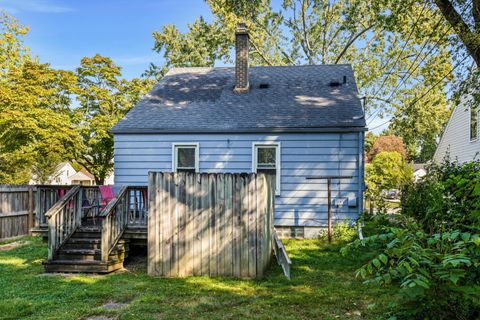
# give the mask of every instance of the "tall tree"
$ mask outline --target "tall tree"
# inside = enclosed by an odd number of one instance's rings
[[[78,80],[76,94],[79,105],[75,112],[78,128],[83,144],[82,148],[78,150],[76,161],[94,175],[97,184],[103,184],[106,177],[113,169],[113,137],[109,130],[139,101],[141,97],[149,91],[152,85],[152,80],[135,78],[131,80],[122,79],[121,68],[114,63],[111,59],[98,54],[92,57],[84,57],[76,71]]]
[[[63,158],[71,157],[75,151],[79,141],[78,136],[73,128],[69,113],[70,98],[75,80],[74,73],[53,69],[47,64],[42,64],[31,58],[28,49],[23,44],[22,38],[27,32],[29,28],[19,25],[17,20],[3,13],[0,19],[0,131],[0,183],[24,183],[28,182],[33,171],[42,175],[47,175],[53,166]]]
[[[237,22],[245,22],[251,34],[251,65],[283,65],[352,63],[361,96],[366,97],[367,122],[371,124],[376,117],[395,116],[402,110],[422,104],[427,108],[430,102],[418,101],[412,106],[403,102],[409,97],[416,97],[419,92],[425,92],[430,89],[429,94],[441,103],[430,109],[433,119],[437,119],[434,126],[420,118],[414,119],[425,127],[429,127],[437,137],[441,133],[436,127],[441,127],[446,120],[444,116],[436,117],[437,113],[443,114],[447,108],[444,86],[452,78],[443,76],[451,72],[451,61],[448,48],[448,26],[439,12],[426,3],[413,1],[375,0],[370,1],[354,0],[283,0],[280,5],[272,6],[269,0],[237,0],[207,0],[214,18],[210,23],[200,17],[182,34],[175,25],[164,25],[162,30],[153,33],[156,51],[163,55],[165,63],[161,66],[153,66],[149,72],[161,77],[168,68],[176,66],[212,66],[219,60],[225,63],[233,63],[231,55]],[[411,150],[421,149],[425,145],[415,140],[411,144]],[[405,113],[404,117],[409,117],[410,113]],[[436,82],[440,84],[430,88]]]

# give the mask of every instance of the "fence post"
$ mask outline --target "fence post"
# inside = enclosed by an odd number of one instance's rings
[[[33,216],[34,212],[34,201],[33,186],[29,186],[28,189],[28,222],[27,220],[28,235],[32,236],[32,229],[34,226],[34,220]]]

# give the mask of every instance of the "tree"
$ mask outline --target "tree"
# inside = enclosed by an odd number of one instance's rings
[[[468,1],[460,0],[434,0],[434,2],[444,17],[452,27],[469,54],[478,66],[480,65],[480,0],[474,0]]]
[[[373,144],[370,149],[370,151],[368,154],[368,160],[371,161],[375,158],[376,155],[382,152],[399,152],[405,160],[407,157],[407,151],[403,142],[403,138],[396,136],[389,135],[387,136],[380,136],[376,138]]]
[[[365,179],[367,187],[366,197],[380,205],[380,209],[382,209],[382,203],[383,199],[382,194],[385,191],[393,189],[401,189],[409,183],[413,178],[413,170],[400,153],[395,151],[391,152],[380,152],[374,157],[371,163],[366,164]]]
[[[207,22],[201,17],[188,27],[188,31],[182,34],[175,25],[164,25],[162,30],[153,33],[155,44],[154,49],[163,56],[165,63],[161,66],[152,66],[148,73],[161,77],[168,68],[179,66],[213,66],[216,61],[232,63],[231,54],[234,42],[234,33],[238,22],[245,22],[249,30],[251,45],[251,65],[282,65],[351,63],[357,79],[360,95],[366,97],[367,123],[371,123],[375,118],[390,115],[395,116],[404,110],[417,107],[420,103],[430,105],[423,101],[407,105],[404,100],[413,101],[419,92],[425,92],[433,83],[440,83],[429,91],[436,101],[445,101],[445,85],[452,77],[443,77],[452,70],[448,42],[448,27],[440,13],[424,3],[412,1],[374,0],[370,1],[322,0],[283,0],[280,6],[272,6],[268,0],[240,1],[222,0],[208,0],[214,21]],[[445,121],[444,117],[437,117],[436,112],[443,113],[447,108],[447,103],[440,103],[430,110],[432,119],[415,118],[419,125],[429,129],[434,118],[434,127],[441,127]],[[421,148],[426,144],[415,141],[411,144]],[[403,112],[403,117],[408,118],[411,113]],[[433,130],[437,137],[440,132]],[[433,40],[426,43],[425,38]]]
[[[111,59],[98,54],[90,58],[86,57],[81,60],[80,67],[77,68],[76,73],[78,79],[76,93],[79,107],[75,109],[75,118],[82,141],[82,147],[78,150],[75,160],[89,171],[95,178],[97,184],[102,185],[106,177],[113,169],[113,137],[109,130],[149,91],[152,85],[152,80],[135,78],[131,80],[121,79],[121,68],[115,64]]]
[[[62,158],[71,157],[79,141],[70,119],[69,108],[73,86],[75,79],[74,73],[53,69],[47,64],[41,64],[30,56],[29,50],[23,43],[23,37],[28,33],[28,28],[19,24],[17,20],[4,13],[0,18],[0,158],[0,183],[25,183],[29,181],[32,171],[45,176],[51,171],[51,167]]]

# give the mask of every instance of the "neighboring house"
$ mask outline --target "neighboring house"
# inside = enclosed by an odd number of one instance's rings
[[[49,177],[49,181],[44,184],[53,185],[84,185],[88,186],[96,184],[94,176],[84,168],[77,172],[69,162],[63,162],[58,165],[53,175]],[[114,174],[112,170],[107,176],[104,182],[105,185],[114,185]],[[34,177],[30,180],[29,184],[39,184],[41,183]]]
[[[365,119],[351,65],[327,65],[260,67],[248,67],[248,34],[244,28],[236,32],[236,68],[174,68],[156,85],[149,95],[127,114],[113,129],[115,145],[114,166],[116,185],[147,185],[149,171],[235,172],[269,172],[276,175],[275,226],[310,237],[327,224],[327,181],[323,179],[306,179],[316,176],[348,176],[348,179],[332,179],[333,221],[357,219],[362,211],[364,183],[364,145]]]
[[[425,168],[425,164],[421,163],[416,163],[414,164],[413,165],[413,171],[414,181],[416,182],[423,178],[426,174],[427,172]]]
[[[76,171],[69,162],[63,162],[58,165],[57,166],[54,173],[49,177],[49,181],[45,184],[60,185],[70,185],[71,183],[69,177],[74,174],[76,173]],[[37,180],[35,176],[30,180],[29,184],[38,184],[41,182],[37,181]]]
[[[455,107],[450,118],[434,155],[434,160],[441,163],[447,154],[452,161],[458,160],[461,163],[471,161],[480,157],[480,108],[477,103],[468,102],[470,98],[462,98],[460,103]]]
[[[81,170],[77,172],[73,175],[69,177],[70,181],[70,184],[75,185],[81,185],[90,186],[95,185],[95,179],[93,175],[88,172],[85,168],[82,168]]]

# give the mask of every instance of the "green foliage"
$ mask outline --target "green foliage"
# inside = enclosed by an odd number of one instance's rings
[[[84,58],[75,73],[51,68],[49,64],[42,64],[31,58],[27,47],[23,46],[23,37],[28,33],[28,28],[18,24],[17,20],[3,13],[0,19],[0,183],[27,183],[33,175],[38,182],[45,182],[61,161],[74,160],[89,170],[95,177],[97,183],[101,184],[113,166],[113,137],[109,131],[118,120],[126,114],[152,86],[152,81],[138,78],[130,80],[121,79],[121,69],[108,58],[97,55],[91,58]],[[79,107],[74,106],[74,100],[78,101]]]
[[[421,181],[407,185],[402,194],[402,213],[396,226],[384,228],[383,232],[366,238],[362,241],[357,240],[343,249],[344,254],[353,250],[359,250],[365,246],[377,249],[379,254],[357,271],[357,275],[367,279],[366,283],[374,283],[382,285],[399,284],[401,288],[400,304],[395,307],[395,312],[406,319],[472,319],[480,317],[480,218],[480,161],[462,164],[446,160],[443,164],[432,164],[427,170],[427,174]]]
[[[93,174],[97,184],[103,184],[106,177],[113,169],[113,136],[109,131],[151,88],[153,84],[151,80],[137,78],[130,80],[121,79],[121,68],[113,63],[111,59],[97,54],[90,58],[86,57],[81,60],[80,66],[76,71],[78,81],[76,87],[76,96],[80,106],[74,110],[76,122],[82,141],[82,146],[76,154],[75,160]]]
[[[365,179],[367,186],[366,196],[380,204],[380,208],[383,200],[382,193],[387,190],[394,189],[400,189],[411,181],[413,177],[413,170],[400,153],[393,151],[395,152],[381,152],[376,155],[372,161],[366,165]]]
[[[70,94],[73,92],[75,80],[74,73],[53,69],[47,64],[40,64],[34,61],[24,61],[21,66],[12,67],[5,76],[5,81],[0,81],[0,159],[0,183],[26,183],[30,178],[32,168],[39,174],[46,168],[45,163],[53,163],[54,167],[60,160],[72,157],[81,143],[73,126],[69,112],[69,106],[71,102]]]
[[[427,168],[427,175],[420,181],[414,184],[408,185],[403,192],[402,207],[403,214],[415,218],[421,225],[424,230],[431,232],[442,230],[447,230],[458,229],[463,231],[476,232],[480,231],[480,161],[475,161],[463,164],[451,162],[447,159],[443,164],[433,164]]]
[[[395,134],[402,136],[410,151],[416,154],[420,149],[420,156],[426,158],[432,156],[432,147],[449,115],[444,87],[451,78],[451,67],[447,23],[443,20],[440,12],[433,7],[420,1],[374,0],[369,1],[323,0],[308,1],[302,0],[284,0],[276,3],[266,0],[208,0],[213,18],[210,23],[200,17],[182,33],[176,25],[164,25],[161,31],[154,32],[155,49],[164,59],[165,63],[161,66],[152,65],[147,74],[162,77],[169,68],[189,66],[214,66],[215,62],[231,63],[235,29],[239,22],[246,22],[250,36],[250,65],[287,65],[352,63],[361,96],[366,97],[366,108],[373,118],[392,115],[394,119]],[[413,100],[430,90],[427,98],[417,102],[412,106]],[[428,37],[429,44],[426,48],[422,45]],[[432,88],[433,83],[439,84]]]
[[[357,276],[367,278],[366,283],[373,283],[383,285],[398,283],[401,288],[400,313],[407,318],[424,319],[472,319],[480,315],[473,302],[480,297],[479,293],[471,290],[475,286],[480,285],[480,234],[457,231],[430,234],[421,230],[409,220],[407,225],[402,228],[389,228],[386,233],[371,236],[362,240],[357,240],[342,249],[343,255],[352,250],[367,246],[373,246],[380,251],[379,255],[357,270]]]

